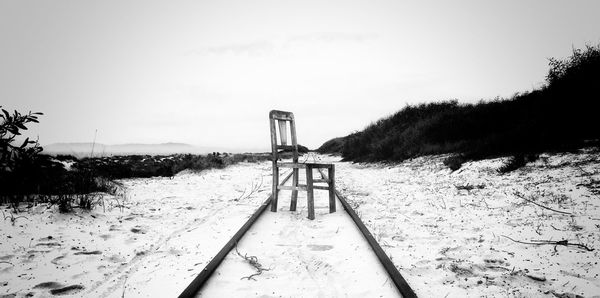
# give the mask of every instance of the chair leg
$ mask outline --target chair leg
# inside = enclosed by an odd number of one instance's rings
[[[329,208],[330,213],[336,212],[335,188],[335,170],[334,165],[330,165],[332,166],[328,168],[328,175],[329,181],[328,185],[329,195]]]
[[[277,212],[278,193],[279,177],[279,170],[277,166],[273,166],[273,177],[272,190],[271,211],[273,212]]]
[[[313,221],[315,217],[314,204],[313,181],[312,171],[312,167],[308,166],[306,168],[306,176],[307,192],[308,218]]]
[[[291,200],[290,207],[290,211],[296,211],[297,203],[298,190],[292,190]],[[299,174],[299,169],[297,168],[293,168],[292,186],[296,187],[298,186]]]

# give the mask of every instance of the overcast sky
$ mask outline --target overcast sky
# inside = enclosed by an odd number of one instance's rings
[[[97,141],[105,144],[182,142],[203,146],[268,150],[269,146],[268,112],[273,108],[295,112],[300,143],[315,148],[332,137],[344,136],[402,108],[407,104],[456,98],[464,102],[503,97],[540,87],[547,71],[547,57],[567,57],[573,48],[600,43],[600,1],[377,1],[104,1],[21,1],[1,0],[0,6],[0,105],[7,109],[44,112],[40,123],[31,129],[30,135],[37,136],[42,144],[58,142],[91,142],[97,129]]]

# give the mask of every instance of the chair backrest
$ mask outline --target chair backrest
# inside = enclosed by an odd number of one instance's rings
[[[279,149],[287,150],[291,150],[293,154],[293,162],[298,162],[298,150],[294,116],[292,112],[288,112],[275,110],[271,110],[269,114],[270,123],[271,141],[272,154],[273,162],[276,163],[278,159]],[[288,126],[291,137],[291,144],[288,144]],[[278,130],[279,132],[279,144],[278,141]]]

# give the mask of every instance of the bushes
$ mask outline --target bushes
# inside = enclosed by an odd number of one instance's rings
[[[34,113],[30,112],[24,115],[16,111],[11,115],[6,109],[1,109],[0,120],[0,196],[12,204],[16,208],[18,204],[28,192],[27,186],[32,182],[31,172],[38,156],[42,149],[36,141],[32,141],[27,138],[22,142],[16,143],[17,136],[20,136],[22,131],[27,129],[26,125],[30,123],[38,123],[37,117],[43,113]]]
[[[467,160],[464,156],[459,154],[460,155],[454,155],[449,157],[444,160],[444,165],[451,169],[453,171],[455,171],[461,168],[462,164],[466,162]]]
[[[77,206],[86,209],[91,209],[94,204],[94,196],[90,193],[99,192],[106,192],[110,190],[106,182],[102,182],[92,169],[80,169],[73,171],[65,170],[62,163],[56,161],[49,156],[40,154],[43,150],[38,143],[27,138],[23,142],[16,143],[17,136],[21,135],[21,131],[27,130],[27,124],[38,122],[37,117],[43,113],[34,113],[22,114],[16,111],[12,115],[2,108],[0,127],[0,203],[9,203],[17,211],[21,202],[34,200],[41,201],[47,201],[58,205],[60,211],[68,211],[72,209],[72,203],[77,203]]]
[[[183,170],[199,171],[214,168],[222,168],[241,161],[256,162],[272,159],[270,154],[222,154],[217,152],[206,155],[181,154],[166,156],[137,155],[89,158],[78,159],[72,156],[61,155],[54,157],[41,154],[36,155],[28,164],[21,163],[12,172],[2,172],[1,181],[3,186],[0,192],[0,202],[11,202],[16,209],[20,202],[27,201],[47,202],[58,207],[60,212],[68,212],[75,208],[90,210],[103,199],[99,192],[115,194],[120,191],[119,184],[113,181],[117,179],[143,177],[170,177]],[[70,170],[66,169],[61,161],[71,163]]]
[[[185,169],[197,171],[213,168],[221,168],[240,161],[259,161],[272,159],[270,154],[242,154],[234,155],[216,152],[206,155],[181,154],[166,156],[135,155],[78,159],[72,156],[65,155],[51,156],[40,154],[43,150],[36,141],[27,139],[15,145],[17,138],[30,122],[37,123],[37,117],[42,113],[30,113],[23,115],[16,111],[12,115],[3,109],[0,117],[0,203],[11,203],[14,209],[18,210],[19,204],[24,201],[48,202],[57,206],[61,212],[69,212],[74,208],[91,209],[102,200],[101,192],[114,194],[119,191],[118,184],[112,180],[125,178],[162,176],[169,177]],[[309,151],[306,147],[301,146],[301,150]],[[65,169],[65,163],[70,165]]]
[[[600,131],[596,129],[600,90],[600,46],[588,47],[584,50],[574,50],[573,55],[563,60],[550,59],[550,69],[547,76],[547,86],[527,93],[517,94],[509,99],[499,99],[473,104],[460,104],[455,100],[430,103],[406,107],[389,117],[381,119],[362,130],[345,137],[331,140],[321,146],[323,152],[341,152],[344,160],[359,161],[398,161],[423,155],[452,153],[460,155],[446,162],[454,169],[466,160],[511,155],[525,154],[546,151],[562,151],[577,148],[592,140],[597,144],[600,137]]]

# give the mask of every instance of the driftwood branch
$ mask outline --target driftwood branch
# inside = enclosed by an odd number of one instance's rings
[[[558,210],[540,204],[536,202],[526,198],[524,196],[517,192],[515,192],[514,195],[528,202],[545,209],[559,213],[563,214],[572,215],[572,213]]]
[[[594,249],[589,247],[583,244],[579,243],[571,243],[566,240],[566,239],[558,241],[546,240],[532,240],[532,242],[528,242],[516,240],[510,237],[504,235],[500,235],[514,242],[523,244],[536,245],[552,245],[556,246],[560,245],[565,246],[573,246],[590,252],[596,250]]]
[[[270,269],[265,268],[258,262],[258,258],[255,256],[247,256],[247,254],[242,255],[238,250],[236,244],[235,248],[236,252],[239,256],[245,260],[253,267],[254,267],[257,272],[248,276],[240,278],[240,279],[244,279],[251,280],[249,279],[256,280],[254,277],[262,274],[263,271],[269,271]]]

